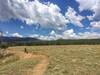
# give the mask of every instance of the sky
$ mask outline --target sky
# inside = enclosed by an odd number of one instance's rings
[[[0,30],[3,31],[4,35],[4,36],[19,37],[31,37],[40,39],[45,40],[49,40],[66,39],[89,39],[100,38],[100,4],[100,0],[0,0]]]

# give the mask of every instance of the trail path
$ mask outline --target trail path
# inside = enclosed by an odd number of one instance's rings
[[[39,60],[39,64],[38,64],[32,69],[27,70],[27,75],[44,75],[45,72],[47,68],[49,63],[48,58],[46,55],[38,54],[32,54],[30,53],[26,54],[26,53],[21,51],[9,50],[10,52],[16,54],[14,55],[19,56],[20,60],[30,59],[34,59],[32,60],[36,59]]]

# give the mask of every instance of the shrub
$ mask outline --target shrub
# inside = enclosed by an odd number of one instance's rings
[[[4,43],[5,44],[1,44],[0,47],[0,58],[7,56],[8,54],[6,50],[8,47],[8,45]]]
[[[1,44],[0,47],[2,49],[7,49],[8,47],[8,45],[6,44]]]

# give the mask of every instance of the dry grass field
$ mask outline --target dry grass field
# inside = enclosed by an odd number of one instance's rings
[[[33,55],[36,54],[40,54],[48,56],[49,62],[48,68],[47,69],[44,74],[45,75],[100,75],[100,45],[63,45],[61,46],[24,46],[10,47],[9,50],[20,51],[24,51],[24,48],[27,48],[28,52],[32,53]],[[37,59],[30,59],[17,61],[19,60],[19,57],[13,56],[11,56],[7,58],[0,59],[0,75],[12,75],[13,72],[13,75],[26,75],[26,71],[29,69],[34,68],[35,65],[39,63],[38,62]]]

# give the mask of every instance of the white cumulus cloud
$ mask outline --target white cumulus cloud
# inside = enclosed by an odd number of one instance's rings
[[[82,33],[78,33],[78,38],[81,39],[95,39],[100,38],[100,34],[96,32],[86,32]]]
[[[29,37],[34,38],[38,38],[40,36],[37,34],[31,34],[33,35],[29,35]]]
[[[96,22],[98,21],[94,21],[90,23],[91,27],[93,28],[97,28],[98,29],[99,28],[100,30],[100,21]]]
[[[73,8],[69,7],[67,12],[66,13],[66,19],[67,17],[70,21],[72,23],[80,27],[83,27],[83,24],[80,22],[85,18],[82,16],[77,14],[77,13]]]
[[[70,30],[66,30],[61,33],[62,34],[57,33],[53,30],[47,35],[41,35],[35,34],[29,36],[33,37],[43,40],[51,40],[64,39],[77,39],[77,36],[73,29],[68,29]]]
[[[56,28],[60,29],[58,28],[63,28],[66,24],[68,21],[65,17],[65,16],[62,15],[60,11],[62,10],[57,5],[52,3],[46,4],[44,4],[40,2],[37,0],[32,1],[26,0],[0,0],[0,20],[7,20],[12,18],[17,19],[19,19],[26,22],[28,24],[39,24],[43,27],[47,27],[51,28],[50,27]]]
[[[100,38],[100,34],[96,32],[87,32],[89,31],[85,32],[80,32],[76,34],[74,30],[72,29],[68,29],[70,30],[66,30],[60,34],[56,33],[55,31],[51,31],[49,35],[40,35],[36,34],[38,35],[34,34],[34,37],[36,35],[35,39],[36,38],[43,40],[51,40],[64,39],[95,39]]]
[[[11,36],[16,37],[24,37],[20,34],[18,33],[14,33],[12,34],[11,35]]]
[[[89,10],[93,12],[94,12],[93,17],[94,19],[99,20],[100,20],[100,0],[76,0],[79,4],[79,10],[81,11],[85,10]]]

